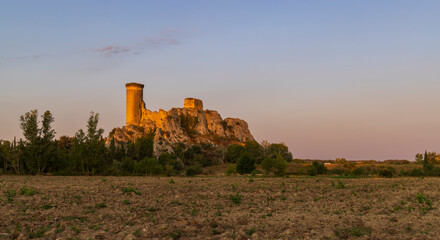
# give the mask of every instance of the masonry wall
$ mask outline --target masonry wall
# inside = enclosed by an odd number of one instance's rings
[[[187,108],[195,108],[195,109],[203,111],[203,104],[202,100],[193,98],[186,98],[184,102],[184,107]]]
[[[141,121],[142,116],[143,96],[143,90],[144,86],[143,84],[133,83],[127,83],[126,86],[126,125],[138,125]]]

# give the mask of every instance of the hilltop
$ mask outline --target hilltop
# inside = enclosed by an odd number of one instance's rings
[[[225,146],[235,143],[244,143],[248,141],[255,141],[249,129],[246,121],[236,118],[227,118],[223,119],[219,113],[214,110],[204,109],[202,100],[193,98],[187,98],[185,99],[183,108],[172,108],[167,111],[161,109],[158,111],[152,111],[146,108],[143,99],[143,85],[135,83],[126,83],[127,93],[126,104],[127,102],[126,126],[114,129],[110,132],[108,140],[114,139],[117,142],[128,142],[133,141],[140,137],[150,134],[154,131],[154,154],[157,156],[164,152],[168,152],[173,153],[176,145],[181,143],[187,146],[198,144],[209,144]]]

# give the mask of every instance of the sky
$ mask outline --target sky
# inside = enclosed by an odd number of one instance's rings
[[[113,128],[125,125],[125,82],[145,83],[144,98],[148,109],[153,110],[183,107],[184,97],[202,98],[205,108],[219,111],[222,117],[236,117],[246,120],[257,141],[285,142],[295,158],[324,159],[346,158],[352,160],[414,159],[415,154],[426,150],[440,152],[440,14],[440,1],[373,0],[363,1],[261,1],[257,0],[225,1],[61,1],[1,0],[0,6],[0,139],[10,140],[22,137],[18,116],[37,108],[40,114],[49,109],[55,117],[54,127],[58,137],[64,135],[73,136],[78,129],[84,129],[91,110],[100,114],[100,125],[107,135]]]

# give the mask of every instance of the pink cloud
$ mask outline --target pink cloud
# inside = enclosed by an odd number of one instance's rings
[[[115,46],[107,46],[105,47],[96,49],[92,49],[93,52],[103,53],[107,55],[115,55],[126,52],[128,52],[131,50],[127,47]]]

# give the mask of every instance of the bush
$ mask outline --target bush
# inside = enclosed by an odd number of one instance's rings
[[[132,158],[128,157],[124,157],[121,164],[121,167],[125,175],[126,174],[131,174],[134,170],[135,166],[135,162]]]
[[[318,174],[317,169],[312,165],[308,165],[310,166],[307,166],[306,170],[308,175],[312,176],[316,176]]]
[[[163,167],[157,163],[157,162],[156,158],[148,158],[148,157],[143,160],[146,162],[146,171],[147,175],[158,175],[163,173]]]
[[[237,173],[236,165],[235,164],[232,164],[228,165],[228,166],[225,172],[225,173],[227,176],[234,175]]]
[[[392,178],[393,176],[393,172],[389,169],[384,169],[380,171],[379,174],[381,177]]]
[[[244,147],[238,144],[232,144],[227,147],[225,155],[225,162],[234,163],[236,163],[240,157],[243,151],[244,151]]]
[[[317,170],[317,174],[325,174],[327,172],[327,168],[325,167],[324,163],[316,161],[312,161],[314,162],[312,163],[313,167]]]
[[[402,171],[399,173],[403,176],[420,177],[425,175],[424,171],[420,168],[416,168],[406,171]]]
[[[276,175],[279,176],[283,176],[285,173],[287,167],[287,163],[279,154],[276,158],[268,157],[267,157],[261,162],[261,166],[265,169],[267,173],[272,172]]]
[[[241,203],[242,199],[243,196],[238,193],[234,194],[236,195],[230,194],[229,196],[231,200],[234,204],[239,205]]]
[[[185,174],[187,176],[194,176],[202,173],[202,168],[201,166],[197,164],[198,165],[191,166],[187,168],[186,167]]]
[[[174,175],[175,173],[179,173],[182,169],[183,168],[181,163],[177,160],[177,156],[175,154],[171,154],[166,152],[164,153],[162,153],[159,157],[159,164],[163,166],[165,170],[165,173],[170,176],[170,175]]]
[[[440,176],[440,168],[438,167],[433,167],[428,171],[426,171],[425,175],[428,176],[433,176],[437,177]]]
[[[258,142],[254,141],[247,141],[245,144],[244,151],[248,152],[256,161],[257,164],[261,163],[262,159],[262,148]]]
[[[369,175],[370,173],[370,169],[366,167],[363,166],[355,168],[352,172],[353,175],[358,176],[362,176]]]
[[[249,153],[242,153],[240,157],[237,162],[237,172],[240,174],[248,174],[255,170],[256,169],[255,162],[255,161]]]

